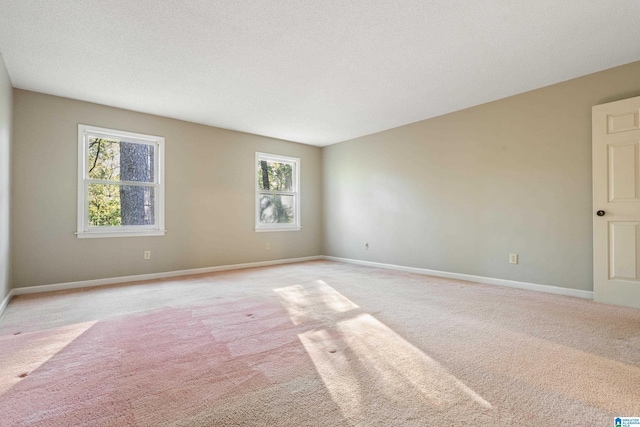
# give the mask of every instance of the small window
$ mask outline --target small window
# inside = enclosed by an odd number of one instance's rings
[[[300,160],[296,158],[260,153],[256,153],[256,231],[287,231],[300,230],[300,205],[299,178]]]
[[[78,192],[78,237],[111,237],[164,235],[164,138],[83,125],[78,126],[78,151],[79,155]]]

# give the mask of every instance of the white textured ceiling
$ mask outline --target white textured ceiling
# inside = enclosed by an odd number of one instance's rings
[[[0,0],[0,50],[15,87],[309,144],[323,146],[473,106],[640,59],[640,1],[636,0],[464,0],[193,0],[189,1],[123,0]]]

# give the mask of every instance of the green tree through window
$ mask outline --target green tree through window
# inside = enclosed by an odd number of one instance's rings
[[[149,225],[154,223],[154,197],[153,188],[139,185],[93,185],[89,184],[89,225],[96,226]],[[96,137],[89,140],[89,177],[96,180],[108,181],[143,182],[153,182],[154,160],[154,147],[150,145]]]
[[[257,175],[257,213],[256,228],[273,229],[288,229],[299,228],[299,208],[298,177],[299,159],[257,153]]]
[[[79,233],[96,233],[137,232],[148,234],[157,234],[163,228],[162,213],[158,211],[164,203],[159,203],[158,196],[162,196],[162,188],[159,178],[160,168],[159,151],[162,147],[163,138],[97,128],[80,125],[82,132],[80,139],[82,155],[80,160],[85,169],[81,170],[79,191],[84,192],[79,199],[79,212],[82,216],[79,220]]]

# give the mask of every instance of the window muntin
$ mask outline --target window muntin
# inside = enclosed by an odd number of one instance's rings
[[[256,231],[269,231],[300,230],[300,208],[299,177],[300,159],[263,153],[256,153]]]
[[[164,138],[115,130],[79,125],[78,223],[78,237],[108,237],[164,234],[164,202],[163,163]]]

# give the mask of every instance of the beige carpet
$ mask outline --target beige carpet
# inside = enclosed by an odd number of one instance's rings
[[[578,299],[324,261],[320,261],[14,298],[0,320],[0,426],[245,426],[613,426],[615,416],[640,416],[640,310],[610,306]]]

